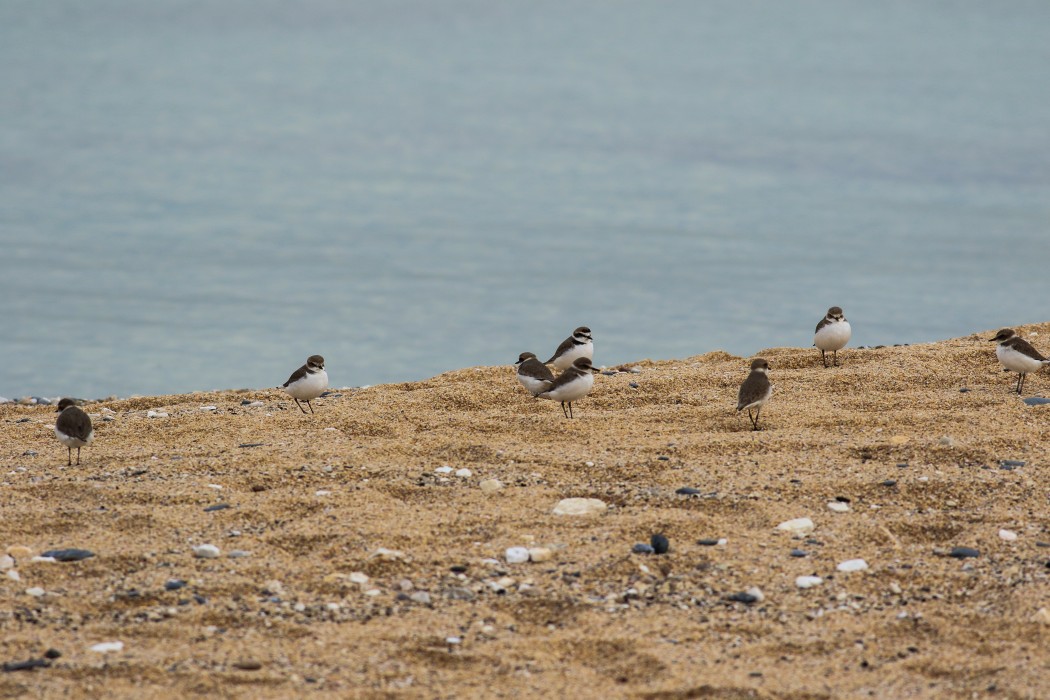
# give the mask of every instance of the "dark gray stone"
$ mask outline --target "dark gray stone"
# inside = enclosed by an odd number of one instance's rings
[[[67,549],[51,550],[41,553],[45,557],[50,557],[60,562],[67,562],[78,561],[89,558],[94,557],[95,553],[84,549],[71,548]]]

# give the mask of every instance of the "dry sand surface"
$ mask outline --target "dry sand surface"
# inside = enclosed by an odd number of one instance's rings
[[[988,333],[911,347],[844,350],[841,367],[824,369],[815,348],[765,349],[775,389],[758,433],[733,409],[749,360],[717,352],[678,361],[637,362],[640,372],[597,376],[594,390],[567,421],[556,403],[528,398],[509,366],[460,369],[426,381],[349,390],[315,402],[316,415],[304,415],[278,390],[230,391],[88,403],[97,438],[72,468],[53,434],[54,407],[0,405],[1,546],[14,554],[18,581],[0,572],[0,660],[14,663],[61,652],[46,668],[0,673],[0,694],[6,697],[629,697],[633,698],[1048,697],[1050,693],[1050,447],[1050,406],[1026,406],[1012,390],[1017,376],[999,370]],[[600,498],[609,510],[589,517],[552,514],[559,499]],[[32,561],[31,555],[69,546],[91,550],[95,557],[67,564]],[[671,543],[666,555],[633,554],[631,547],[661,532]],[[816,529],[801,538],[775,529],[783,520],[811,517]],[[1042,350],[1050,350],[1050,323],[1021,328]],[[1050,394],[1050,370],[1029,377],[1026,395]],[[505,551],[533,547],[540,561],[506,563]],[[765,596],[751,604],[727,599],[754,586]],[[861,557],[868,570],[840,573],[837,564]],[[220,558],[195,558],[194,545],[218,546]],[[978,549],[976,559],[945,556],[956,545]],[[800,590],[797,576],[821,576],[823,584]],[[123,650],[103,653],[89,647],[118,640]],[[492,478],[504,487],[487,493],[480,484]],[[332,353],[328,371],[338,377],[339,358]],[[1000,460],[1023,460],[1024,466],[1003,469]],[[839,498],[849,512],[828,509]]]

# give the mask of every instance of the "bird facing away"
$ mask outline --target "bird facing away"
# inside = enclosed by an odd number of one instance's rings
[[[534,397],[550,388],[555,378],[547,366],[539,361],[536,355],[530,352],[522,352],[516,363],[518,380],[527,391]]]
[[[310,401],[320,396],[328,387],[328,376],[324,368],[324,358],[319,355],[312,355],[307,359],[307,363],[295,371],[289,378],[282,387],[296,402],[300,409],[305,414],[306,410],[302,408],[300,401],[305,401],[310,408],[310,413],[314,412]]]
[[[770,398],[772,391],[772,386],[768,377],[769,364],[765,359],[757,358],[751,362],[749,374],[741,386],[739,392],[737,410],[740,411],[746,408],[753,426],[753,430],[759,430],[758,419],[761,408]]]
[[[558,376],[547,390],[539,393],[537,397],[561,402],[563,413],[566,418],[573,418],[572,403],[587,395],[593,387],[594,379],[592,364],[590,358],[582,357],[575,360],[570,368]]]
[[[1018,336],[1013,329],[1005,328],[998,331],[996,335],[988,342],[998,342],[996,353],[998,360],[1007,370],[1019,373],[1016,391],[1019,396],[1022,392],[1027,373],[1036,371],[1045,365],[1050,364],[1050,360],[1041,355],[1030,343]]]
[[[551,358],[542,364],[552,364],[558,371],[564,371],[572,367],[576,359],[583,357],[593,361],[593,344],[591,330],[587,327],[582,326],[575,329],[572,335],[560,344]]]
[[[827,365],[825,351],[833,351],[833,364],[837,367],[837,350],[841,349],[849,342],[851,335],[851,326],[845,318],[841,307],[834,306],[829,309],[825,317],[820,321],[816,327],[814,339],[814,345],[821,351],[822,359],[825,369]]]
[[[59,401],[56,411],[59,413],[54,430],[57,438],[63,445],[67,446],[67,466],[72,466],[71,453],[73,447],[77,448],[78,452],[77,466],[80,464],[80,448],[90,443],[93,438],[93,429],[90,417],[69,398],[64,398]]]

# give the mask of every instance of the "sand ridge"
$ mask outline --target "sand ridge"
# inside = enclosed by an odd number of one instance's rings
[[[601,375],[568,422],[555,402],[532,399],[517,383],[512,366],[465,368],[423,381],[349,390],[315,401],[316,415],[303,415],[280,390],[214,392],[89,403],[97,438],[72,468],[53,435],[54,407],[0,405],[3,522],[0,546],[26,546],[35,554],[58,547],[87,547],[97,556],[73,563],[35,563],[18,550],[19,582],[0,575],[0,661],[19,661],[60,650],[48,669],[0,674],[0,692],[8,696],[459,697],[551,696],[669,698],[961,697],[995,691],[997,697],[1043,697],[1050,670],[1048,467],[1049,406],[1026,406],[1011,390],[1017,377],[1001,372],[986,333],[930,344],[840,351],[841,367],[824,369],[813,348],[766,348],[774,390],[758,432],[733,408],[750,360],[718,351],[678,361],[639,361],[639,374]],[[602,499],[610,508],[599,516],[555,516],[550,510],[569,496]],[[548,549],[548,561],[506,564],[503,552],[512,545]],[[811,517],[816,529],[802,539],[774,530],[778,522]],[[657,532],[671,540],[664,556],[630,553]],[[1050,392],[1050,372],[1030,375],[1026,395]],[[1035,343],[1050,336],[1049,322],[1017,329]],[[868,571],[842,574],[835,566],[853,557],[866,559]],[[208,542],[223,551],[218,559],[195,559],[191,548]],[[753,586],[765,597],[751,605],[726,599]],[[803,591],[793,583],[800,575],[820,575],[824,584]],[[943,556],[957,545],[978,549],[977,559]],[[91,644],[124,641],[121,652],[92,653]],[[493,478],[504,488],[488,494],[479,485]],[[1024,461],[1023,467],[1000,468],[1001,460]],[[828,510],[837,498],[849,512]]]

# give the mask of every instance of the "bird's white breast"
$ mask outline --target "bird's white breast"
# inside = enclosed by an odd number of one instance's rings
[[[843,348],[849,341],[851,337],[851,327],[848,321],[843,320],[830,323],[815,333],[814,343],[817,348],[826,351],[836,351]]]
[[[1002,365],[1009,370],[1020,373],[1024,373],[1035,372],[1043,366],[1043,363],[1011,348],[1001,344],[996,347],[996,355]]]
[[[576,359],[584,357],[593,360],[593,342],[588,340],[585,344],[575,345],[564,354],[555,359],[551,364],[559,371],[563,371],[572,366]]]
[[[575,401],[587,395],[592,388],[594,381],[594,377],[592,373],[588,372],[554,389],[541,394],[545,398],[563,402],[570,402]]]
[[[314,373],[309,373],[304,377],[284,388],[286,392],[295,399],[302,400],[311,400],[320,396],[328,387],[328,377],[326,371],[322,370]]]

